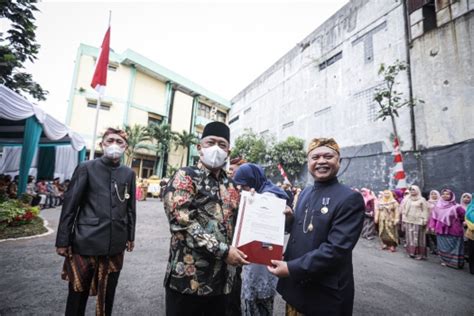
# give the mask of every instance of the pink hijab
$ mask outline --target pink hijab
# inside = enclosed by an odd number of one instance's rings
[[[433,191],[430,191],[429,198],[427,202],[428,202],[430,208],[434,208],[432,207],[436,206],[437,202],[441,199],[439,191],[435,190],[431,190]],[[431,198],[431,196],[434,192],[438,198],[435,200]]]
[[[452,223],[451,220],[457,217],[457,213],[456,208],[457,210],[458,205],[455,200],[455,193],[448,189],[442,189],[441,194],[444,192],[448,192],[451,194],[451,198],[449,201],[445,201],[441,196],[432,211],[431,217],[436,220],[450,227]]]
[[[360,191],[363,197],[366,206],[370,201],[371,201],[375,199],[375,197],[371,192],[370,190],[366,188],[362,188]]]

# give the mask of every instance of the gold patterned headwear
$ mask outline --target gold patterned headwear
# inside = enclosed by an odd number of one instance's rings
[[[340,150],[339,146],[336,141],[332,138],[314,138],[310,143],[308,147],[307,154],[308,154],[313,150],[316,148],[321,147],[327,147],[332,149],[338,153],[339,154],[340,154]]]

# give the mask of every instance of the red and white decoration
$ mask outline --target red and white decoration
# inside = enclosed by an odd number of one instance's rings
[[[284,170],[282,165],[280,164],[277,165],[277,166],[279,170],[281,175],[284,179],[284,183],[291,184],[291,183],[288,178],[286,172]]]
[[[406,175],[403,168],[403,160],[402,155],[400,151],[400,147],[399,142],[397,138],[395,138],[394,143],[394,153],[393,151],[395,167],[394,166],[393,171],[394,179],[398,181],[397,182],[396,188],[401,188],[399,189],[407,188],[406,177]]]
[[[111,30],[110,25],[104,37],[98,59],[97,59],[95,71],[92,79],[91,86],[93,88],[102,96],[105,92],[105,88],[107,80],[107,73],[109,60],[110,42],[110,36]]]

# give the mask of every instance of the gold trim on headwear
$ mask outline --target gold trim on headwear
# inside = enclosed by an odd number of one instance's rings
[[[339,146],[336,141],[332,138],[314,138],[310,143],[308,146],[307,153],[308,154],[313,150],[316,148],[321,147],[326,147],[330,148],[335,151],[339,154],[340,150]]]

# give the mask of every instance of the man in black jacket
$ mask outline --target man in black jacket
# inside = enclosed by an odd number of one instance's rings
[[[66,315],[84,315],[89,293],[97,296],[96,315],[111,315],[115,291],[123,262],[124,250],[132,251],[134,247],[135,224],[136,220],[135,199],[135,173],[128,167],[120,165],[120,159],[127,147],[127,135],[123,130],[108,128],[103,136],[101,144],[104,153],[103,157],[90,161],[83,162],[76,168],[64,198],[64,203],[61,214],[56,241],[57,254],[65,257],[62,278],[69,281],[69,292],[67,300]]]
[[[273,261],[274,266],[268,269],[280,278],[277,289],[287,303],[287,315],[352,315],[354,292],[354,286],[352,262],[352,251],[358,240],[362,227],[365,207],[363,199],[360,193],[354,191],[338,182],[337,175],[340,165],[339,147],[334,139],[312,139],[308,149],[308,169],[315,181],[313,186],[308,187],[300,194],[294,214],[287,217],[287,231],[291,233],[283,261]]]

